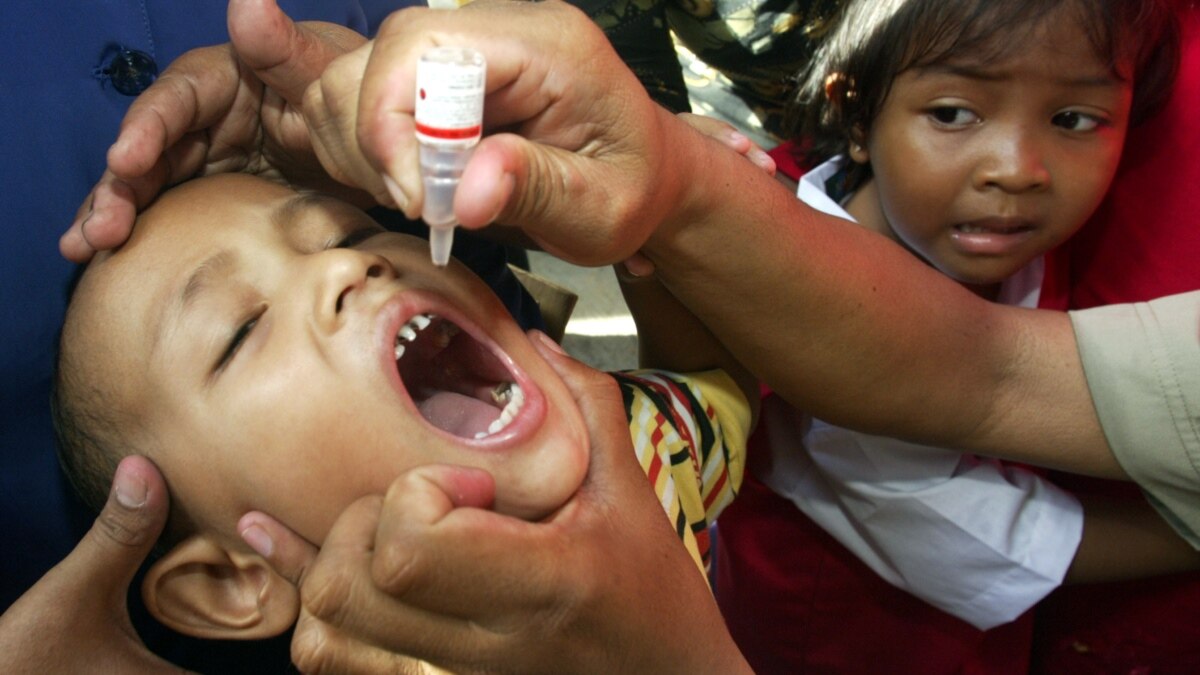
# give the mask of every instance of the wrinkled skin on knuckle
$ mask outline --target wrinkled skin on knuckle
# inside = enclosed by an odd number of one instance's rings
[[[350,611],[355,593],[356,576],[353,569],[345,567],[331,569],[327,566],[318,566],[303,583],[301,594],[303,605],[311,615],[322,622],[338,625],[346,614]]]
[[[99,539],[109,541],[130,548],[141,546],[147,542],[149,538],[158,534],[145,531],[144,522],[137,520],[132,521],[129,517],[106,510],[101,512],[96,521],[97,526],[91,530],[92,534]]]
[[[423,559],[421,551],[422,547],[390,541],[377,541],[371,565],[371,578],[378,589],[395,598],[403,598],[416,586],[424,568]]]
[[[334,672],[334,656],[332,648],[332,642],[329,638],[328,628],[319,622],[305,616],[296,626],[290,649],[290,653],[292,661],[299,671],[308,674],[314,674]]]
[[[395,125],[394,114],[382,106],[376,105],[366,108],[360,108],[352,131],[354,136],[352,140],[356,142],[365,159],[369,162],[377,162],[381,165],[386,165],[381,151],[387,146],[388,140],[396,133],[390,127]]]

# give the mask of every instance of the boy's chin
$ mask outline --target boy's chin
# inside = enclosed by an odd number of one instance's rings
[[[540,499],[535,501],[515,500],[502,500],[498,499],[494,509],[497,513],[530,522],[539,522],[550,518],[564,508],[574,500],[583,482],[574,489],[558,499],[552,498],[548,495],[540,495]]]
[[[590,449],[586,435],[579,429],[560,429],[538,440],[543,452],[526,455],[527,463],[513,463],[504,467],[509,481],[497,476],[496,502],[494,508],[499,513],[530,521],[540,521],[556,513],[573,500],[587,480],[590,464]]]

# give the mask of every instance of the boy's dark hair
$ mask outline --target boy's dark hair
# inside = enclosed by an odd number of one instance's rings
[[[139,449],[130,430],[138,428],[139,420],[119,410],[112,391],[107,391],[91,376],[85,360],[89,357],[79,352],[86,337],[76,326],[75,297],[73,292],[60,340],[51,398],[51,407],[57,442],[57,456],[68,482],[86,506],[98,514],[106,503],[117,465],[126,456],[147,453]],[[162,554],[194,528],[183,511],[171,500],[166,526],[156,548],[157,553]]]
[[[120,424],[114,417],[103,392],[72,373],[73,369],[69,360],[64,360],[60,349],[60,359],[56,368],[51,404],[57,441],[57,453],[60,464],[71,486],[84,503],[94,512],[99,512],[106,503],[111,481],[121,457],[116,448],[129,446]]]
[[[895,78],[910,67],[939,64],[963,53],[975,53],[983,59],[1001,57],[1025,44],[1021,36],[1029,33],[1050,13],[1062,7],[1072,7],[1085,28],[1097,54],[1106,60],[1112,73],[1134,80],[1130,126],[1138,124],[1158,109],[1168,98],[1178,65],[1180,49],[1177,0],[856,0],[846,3],[837,22],[800,78],[798,89],[789,108],[787,131],[806,148],[809,162],[816,163],[845,152],[849,143],[867,131],[880,111]],[[850,164],[847,189],[853,189],[871,175],[869,166]],[[1130,65],[1130,73],[1118,72],[1123,63]]]

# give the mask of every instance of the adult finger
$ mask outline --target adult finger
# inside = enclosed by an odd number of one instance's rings
[[[303,107],[305,121],[314,150],[323,167],[336,181],[368,192],[377,203],[404,211],[409,218],[419,217],[419,211],[412,210],[403,192],[391,190],[384,177],[364,156],[356,138],[360,83],[374,46],[372,41],[334,60],[305,93]]]
[[[156,467],[148,460],[139,456],[130,456],[122,460],[117,468],[108,500],[87,534],[62,564],[63,572],[77,580],[79,591],[104,594],[112,601],[123,597],[139,567],[158,539],[167,518],[168,502],[166,486]]]
[[[420,212],[423,190],[418,169],[418,151],[414,134],[415,70],[420,55],[428,48],[445,45],[471,46],[484,52],[487,59],[486,98],[484,108],[484,132],[535,117],[551,107],[556,99],[576,82],[564,72],[551,72],[542,60],[528,57],[529,53],[557,53],[556,44],[571,37],[531,30],[523,36],[508,30],[496,31],[496,26],[508,22],[522,27],[521,15],[531,13],[531,3],[494,3],[470,3],[451,16],[444,11],[410,7],[387,18],[375,36],[373,53],[362,78],[356,139],[375,171],[387,175],[403,197],[395,200],[409,205],[408,211]],[[548,3],[536,10],[544,19],[575,10],[564,4]]]
[[[143,457],[127,457],[118,465],[109,498],[90,531],[64,560],[55,566],[0,615],[0,671],[19,673],[111,672],[130,673],[178,673],[183,672],[148,651],[131,624],[127,609],[127,592],[134,575],[161,532],[167,516],[167,490],[158,470]]]
[[[534,346],[563,380],[575,400],[579,403],[589,429],[610,429],[617,416],[624,417],[624,409],[620,393],[610,376],[571,357],[561,347],[542,331],[533,330],[529,333]],[[623,427],[620,432],[625,435]]]
[[[741,154],[770,175],[774,176],[777,168],[774,159],[764,151],[760,146],[731,124],[708,116],[689,113],[680,113],[676,115],[695,129]]]
[[[305,615],[296,625],[291,646],[291,657],[294,664],[303,673],[318,675],[324,673],[393,673],[397,675],[441,675],[448,672],[422,661],[355,640],[332,626]]]
[[[188,132],[209,127],[229,112],[240,89],[239,71],[236,58],[229,44],[192,49],[172,63],[153,84],[132,103],[123,120],[117,139],[107,152],[108,167],[117,177],[129,180],[147,175],[159,162],[165,151],[181,140]]]
[[[144,207],[154,199],[163,185],[167,184],[170,161],[164,156],[148,174],[131,180],[118,179],[111,171],[106,171],[77,212],[76,217],[60,239],[60,252],[70,261],[82,263],[90,259],[97,251],[115,248],[127,240],[132,230],[138,210]]]
[[[228,30],[236,55],[269,87],[293,105],[299,106],[306,88],[319,77],[326,66],[336,57],[352,50],[366,41],[365,37],[340,25],[321,22],[294,23],[279,7],[275,0],[230,0],[227,15]]]
[[[305,606],[318,618],[338,621],[342,629],[379,644],[388,644],[388,636],[417,630],[430,614],[456,615],[440,603],[445,585],[476,576],[474,568],[463,575],[447,570],[440,557],[441,548],[425,545],[429,531],[444,528],[457,532],[464,525],[482,528],[467,535],[473,539],[492,525],[477,525],[477,520],[508,520],[480,508],[490,505],[494,495],[494,482],[488,473],[474,468],[443,465],[424,465],[405,472],[392,483],[385,499],[371,498],[376,510],[373,519],[346,511],[324,542],[317,567],[312,571],[304,588]],[[392,606],[391,626],[380,630],[382,612],[345,611],[343,607],[360,607],[376,600],[362,597],[349,604],[346,598],[355,590],[344,585],[356,575],[343,573],[362,567],[370,576],[372,587]],[[468,603],[467,612],[480,610],[476,603]]]
[[[364,663],[375,667],[384,662],[406,671],[417,664],[399,653],[443,660],[463,656],[464,651],[477,654],[480,646],[464,644],[463,635],[478,639],[485,631],[468,621],[430,611],[396,597],[374,585],[371,576],[372,558],[385,528],[371,526],[389,517],[378,513],[378,496],[360,501],[345,512],[326,539],[317,562],[301,587],[302,614],[293,639],[293,660],[302,670],[357,671]],[[402,495],[407,502],[418,502],[418,506],[403,513],[402,518],[424,521],[440,519],[460,506],[484,506],[490,502],[494,491],[490,475],[472,468],[445,466],[420,466],[398,478],[388,499]],[[422,665],[420,671],[435,671]],[[419,560],[414,567],[425,566]]]
[[[277,573],[298,587],[320,551],[317,547],[272,517],[261,512],[254,511],[244,514],[238,523],[237,530],[244,541],[268,562]]]

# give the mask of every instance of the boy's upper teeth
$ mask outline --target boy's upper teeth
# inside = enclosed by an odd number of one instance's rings
[[[434,317],[432,314],[417,314],[410,318],[399,330],[396,336],[394,346],[394,358],[398,360],[405,354],[406,344],[415,340],[419,332],[430,326]]]

